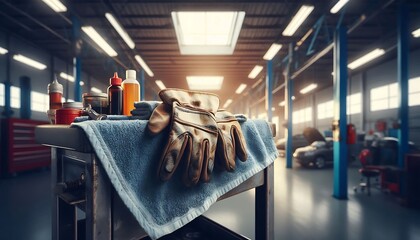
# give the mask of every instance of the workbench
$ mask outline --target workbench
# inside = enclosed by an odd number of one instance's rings
[[[82,130],[78,128],[72,128],[67,125],[40,125],[35,130],[35,135],[38,143],[52,147],[51,164],[51,186],[53,190],[52,199],[52,238],[61,240],[72,239],[148,239],[146,234],[115,192],[106,173],[95,155],[87,138]],[[255,201],[255,239],[274,239],[273,178],[273,163],[261,172],[257,174],[222,196],[218,200],[224,199],[253,188],[256,188]],[[227,239],[247,239],[204,217],[201,216],[190,223],[195,227],[203,228],[212,233],[212,238]]]

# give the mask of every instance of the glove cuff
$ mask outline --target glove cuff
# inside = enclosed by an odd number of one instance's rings
[[[159,95],[163,102],[171,106],[173,102],[177,102],[182,105],[188,105],[195,108],[199,108],[213,113],[214,115],[217,110],[219,106],[219,99],[217,95],[209,93],[194,91],[190,91],[178,89],[169,88],[159,91]]]

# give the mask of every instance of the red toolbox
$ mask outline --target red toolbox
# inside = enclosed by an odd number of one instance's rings
[[[8,118],[6,119],[2,119],[1,124],[1,156],[0,169],[2,175],[14,174],[20,171],[35,169],[36,168],[50,166],[51,152],[50,148],[36,143],[35,140],[34,130],[37,125],[48,124],[48,122],[23,119]]]

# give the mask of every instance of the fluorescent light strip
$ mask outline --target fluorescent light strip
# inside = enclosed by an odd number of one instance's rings
[[[116,51],[107,43],[92,26],[83,26],[82,29],[96,44],[110,56],[112,57],[116,57],[118,55]]]
[[[239,84],[241,85],[237,88],[235,92],[236,94],[240,94],[244,91],[247,86],[247,84]]]
[[[58,0],[41,0],[56,12],[66,12],[67,10],[66,6]]]
[[[314,8],[314,6],[310,5],[302,5],[301,7],[283,32],[282,34],[285,36],[292,36],[306,19],[313,10]]]
[[[318,85],[316,84],[312,84],[314,83],[311,84],[300,90],[301,95],[302,94],[305,94],[317,88]]]
[[[155,76],[154,75],[154,74],[148,66],[140,56],[141,55],[136,55],[135,58],[137,61],[141,66],[144,71],[146,71],[147,74],[151,77]]]
[[[259,65],[256,65],[253,69],[248,76],[248,78],[255,79],[258,74],[262,71],[263,67]]]
[[[223,82],[224,77],[222,76],[187,76],[186,78],[190,90],[220,90]]]
[[[352,69],[352,70],[357,68],[374,59],[384,54],[386,50],[377,48],[377,49],[374,50],[361,57],[354,61],[349,64],[348,63],[348,68]]]
[[[339,0],[330,10],[331,13],[334,14],[341,10],[344,6],[349,0]]]
[[[223,106],[223,108],[227,108],[232,102],[232,99],[228,99]]]
[[[91,91],[97,93],[101,93],[103,92],[99,89],[95,87],[93,87],[92,86]]]
[[[162,81],[160,80],[156,80],[155,82],[160,89],[161,90],[166,89],[166,87]]]
[[[8,50],[4,48],[0,47],[0,54],[3,55],[9,52],[8,51]]]
[[[135,48],[135,44],[131,38],[128,34],[122,27],[119,23],[114,17],[111,13],[106,13],[105,16],[114,28],[119,34],[121,37],[131,49],[133,49]]]
[[[420,28],[412,32],[413,37],[418,38],[420,37]]]
[[[67,80],[71,82],[74,82],[75,81],[74,77],[63,72],[61,72],[60,75],[60,77]]]
[[[46,69],[47,66],[46,65],[32,59],[27,57],[20,54],[16,54],[18,55],[14,55],[13,58],[15,60],[25,64],[37,69],[42,70]]]
[[[274,57],[282,47],[282,45],[280,44],[273,43],[270,47],[269,49],[263,57],[264,60],[272,60]]]

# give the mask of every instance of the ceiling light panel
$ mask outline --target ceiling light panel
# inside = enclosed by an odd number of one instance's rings
[[[166,87],[162,81],[160,80],[156,80],[155,82],[159,88],[161,90],[166,89]]]
[[[8,50],[4,48],[0,47],[0,55],[4,55],[4,54],[8,53]]]
[[[27,57],[20,54],[17,54],[13,56],[13,59],[20,62],[37,69],[42,70],[46,69],[47,66],[44,64],[32,59]]]
[[[101,93],[103,92],[99,89],[95,87],[93,87],[92,86],[91,91],[97,93]]]
[[[232,103],[232,99],[228,99],[223,106],[224,110],[225,109]]]
[[[420,28],[412,32],[413,37],[418,38],[420,37]]]
[[[66,12],[67,10],[66,6],[58,0],[41,0],[46,4],[52,9],[56,12]]]
[[[61,72],[60,75],[60,77],[67,80],[71,82],[74,82],[75,81],[74,77],[63,72]]]
[[[231,55],[233,53],[245,15],[245,12],[214,12],[210,11],[196,12],[172,12],[172,17],[180,49],[181,54],[188,55]]]
[[[110,56],[112,57],[116,57],[118,55],[117,53],[104,39],[92,26],[83,26],[82,29],[102,50]]]
[[[274,57],[282,47],[282,45],[280,44],[273,43],[270,47],[269,49],[263,57],[264,60],[272,60]]]
[[[338,12],[347,4],[349,0],[339,0],[330,10],[331,13],[334,14]]]
[[[240,84],[240,86],[236,89],[235,93],[238,94],[240,94],[246,89],[247,85],[248,84]]]
[[[264,67],[260,65],[256,65],[253,69],[248,76],[248,78],[255,79],[262,70],[263,68]]]
[[[313,84],[313,83],[300,90],[301,95],[302,94],[305,94],[312,91],[312,90],[316,89],[318,85],[317,84]]]
[[[135,57],[136,61],[140,64],[143,70],[151,77],[155,76],[154,75],[154,74],[145,62],[140,56],[141,55],[136,55]]]
[[[385,51],[386,50],[377,48],[377,49],[374,50],[359,58],[349,64],[348,63],[348,68],[352,69],[352,70],[357,68],[384,54],[385,54]]]
[[[107,19],[118,33],[121,37],[126,43],[128,45],[130,49],[134,49],[135,48],[135,44],[131,38],[128,34],[122,27],[120,24],[114,17],[111,13],[106,13],[105,16]]]
[[[285,29],[282,34],[285,36],[293,36],[293,35],[314,9],[314,6],[310,5],[302,5],[301,7],[288,25]]]
[[[190,90],[220,90],[223,82],[224,77],[222,76],[187,76],[186,78]]]

